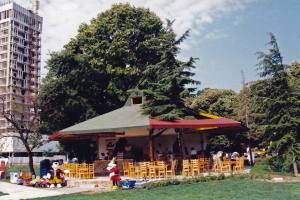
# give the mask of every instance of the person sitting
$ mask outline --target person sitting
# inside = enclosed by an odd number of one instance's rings
[[[226,161],[231,159],[231,157],[229,153],[223,153],[222,157],[222,161]]]
[[[210,159],[211,163],[210,163],[212,166],[212,170],[215,170],[217,166],[217,161],[219,158],[217,153],[213,152],[211,152],[210,157]]]
[[[221,161],[223,157],[223,151],[218,151],[216,154],[216,160],[220,159]]]
[[[73,163],[78,163],[78,158],[75,156],[74,156],[71,161]]]
[[[105,160],[105,153],[101,152],[103,153],[100,153],[99,159],[101,160]]]
[[[174,156],[172,152],[170,151],[169,150],[167,157],[166,158],[166,162],[168,166],[169,164],[169,167],[174,159]]]
[[[231,160],[235,161],[239,160],[240,155],[239,154],[238,152],[233,152],[231,156]]]
[[[163,154],[161,153],[157,150],[155,153],[155,160],[157,161],[161,161],[162,159]]]
[[[192,160],[193,159],[197,159],[197,153],[198,155],[196,148],[195,150],[193,146],[191,149],[190,155]]]
[[[170,161],[174,160],[174,156],[172,152],[170,150],[168,153],[168,160]]]

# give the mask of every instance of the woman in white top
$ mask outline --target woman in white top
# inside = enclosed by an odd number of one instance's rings
[[[195,148],[193,147],[192,146],[190,154],[191,158],[192,159],[196,159],[197,158],[197,154],[198,154],[197,150],[193,149]]]

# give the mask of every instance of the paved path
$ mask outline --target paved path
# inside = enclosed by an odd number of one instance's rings
[[[69,194],[76,193],[92,191],[99,192],[97,188],[87,187],[65,188],[56,189],[42,188],[44,189],[38,188],[30,187],[13,184],[4,182],[0,182],[0,191],[4,193],[8,193],[9,195],[0,196],[0,200],[14,200],[25,199],[43,197],[56,196],[65,194]]]

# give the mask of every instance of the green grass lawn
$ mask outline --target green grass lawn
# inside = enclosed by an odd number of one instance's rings
[[[149,190],[142,189],[127,191],[119,191],[107,193],[89,194],[78,194],[55,197],[42,198],[40,199],[55,200],[63,199],[66,200],[163,200],[215,200],[300,200],[300,183],[271,183],[249,180],[244,180],[226,179],[228,180],[206,182],[190,184],[185,184],[162,187]]]

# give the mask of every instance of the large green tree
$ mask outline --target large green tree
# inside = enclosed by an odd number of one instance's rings
[[[258,69],[263,80],[258,81],[252,85],[253,98],[256,104],[254,108],[257,114],[256,121],[258,127],[262,134],[263,145],[267,147],[272,157],[272,162],[275,167],[285,170],[290,170],[293,164],[295,172],[297,168],[295,165],[297,160],[299,160],[300,152],[300,138],[299,128],[300,122],[299,118],[300,100],[299,95],[295,95],[293,88],[290,87],[289,83],[288,68],[290,67],[284,64],[275,36],[271,32],[270,37],[270,41],[268,44],[270,48],[265,52],[258,52]]]
[[[207,88],[198,92],[198,93],[195,97],[187,99],[186,103],[191,109],[208,113],[224,117],[232,118],[236,119],[237,117],[238,105],[239,97],[237,93],[232,90],[226,89],[217,89]]]
[[[170,26],[165,26],[159,17],[147,9],[134,7],[127,4],[116,4],[111,9],[99,14],[96,18],[91,20],[90,24],[82,24],[79,28],[77,36],[64,46],[63,51],[52,53],[47,65],[49,72],[44,81],[41,94],[41,106],[42,111],[41,118],[44,132],[52,132],[64,128],[92,117],[98,114],[102,114],[122,106],[125,102],[128,95],[127,90],[137,88],[143,89],[150,86],[160,78],[157,74],[168,69],[166,65],[159,64],[169,56],[176,56],[173,51],[170,55],[170,48],[177,48],[183,38],[176,39],[176,36]],[[177,59],[172,58],[177,63],[181,63]],[[154,71],[154,73],[148,73]]]

